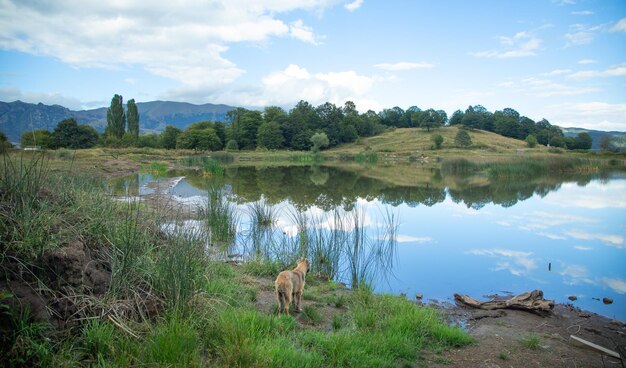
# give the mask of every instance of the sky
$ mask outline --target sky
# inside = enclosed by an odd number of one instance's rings
[[[302,99],[316,106],[328,101],[340,105],[352,100],[360,112],[397,106],[442,109],[450,115],[456,110],[479,104],[492,111],[510,107],[538,122],[542,118],[563,127],[626,131],[626,0],[486,0],[482,1],[448,0],[436,1],[396,0],[174,0],[157,2],[150,0],[49,0],[0,0],[0,100],[63,105],[74,110],[108,106],[114,93],[139,102],[158,100],[224,104],[254,108],[276,105],[289,109]]]

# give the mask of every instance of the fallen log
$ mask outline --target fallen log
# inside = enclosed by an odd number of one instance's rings
[[[551,311],[554,306],[554,301],[544,299],[542,290],[534,290],[531,292],[526,292],[505,300],[499,300],[495,299],[490,301],[481,302],[466,295],[454,294],[454,299],[457,304],[485,310],[504,309],[513,309],[527,311],[537,313],[546,313]]]

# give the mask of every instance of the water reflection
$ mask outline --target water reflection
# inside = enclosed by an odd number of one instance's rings
[[[250,203],[264,203],[277,211],[272,226],[255,228],[242,221],[238,228],[244,253],[289,260],[303,252],[316,259],[317,267],[331,277],[343,277],[349,282],[355,282],[370,270],[367,265],[377,263],[393,269],[394,277],[384,281],[382,271],[374,277],[376,290],[393,293],[424,294],[425,298],[448,299],[455,293],[479,296],[507,291],[516,294],[538,288],[543,290],[546,296],[559,302],[568,302],[567,295],[578,295],[576,306],[626,321],[626,270],[624,266],[626,247],[626,181],[623,174],[597,174],[539,175],[522,179],[495,178],[480,174],[411,167],[382,168],[378,167],[293,166],[289,167],[226,167],[222,178],[207,177],[193,172],[171,172],[170,176],[186,176],[171,192],[181,198],[205,198],[212,188],[219,188],[235,203],[240,214],[246,214]],[[376,232],[381,222],[380,213],[388,210],[402,219],[394,234],[396,260],[387,262],[383,257],[390,254],[376,239],[385,238]],[[115,187],[125,193],[139,193],[145,182],[140,176]],[[367,241],[358,241],[359,234],[341,235],[334,230],[342,227],[349,234],[357,222],[370,232]],[[320,248],[318,244],[342,244],[342,258],[331,248]],[[349,243],[363,251],[349,260]],[[605,305],[592,298],[612,297],[614,305]],[[345,219],[340,227],[335,213],[341,213]],[[362,214],[354,220],[354,213]]]

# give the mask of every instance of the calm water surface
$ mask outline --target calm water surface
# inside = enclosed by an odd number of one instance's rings
[[[492,294],[519,293],[536,289],[542,289],[546,298],[565,303],[571,294],[579,298],[573,305],[626,322],[626,177],[622,174],[571,176],[552,176],[511,180],[491,180],[486,177],[445,175],[438,170],[422,170],[415,168],[357,168],[300,167],[247,168],[227,168],[224,178],[218,182],[189,173],[172,173],[185,177],[172,188],[172,193],[187,203],[200,203],[210,185],[219,185],[244,213],[246,203],[260,200],[275,207],[278,215],[277,227],[289,236],[295,234],[291,214],[295,208],[312,216],[321,216],[337,209],[348,211],[358,207],[365,212],[365,225],[373,230],[380,225],[381,213],[392,213],[399,216],[397,239],[397,256],[390,274],[373,282],[378,292],[404,293],[411,299],[418,292],[425,298],[451,302],[453,293],[468,294],[477,298]],[[139,188],[137,195],[150,194],[144,185],[153,180],[147,176],[140,176],[123,185]],[[606,306],[600,300],[609,296],[615,303]],[[245,220],[240,229],[245,232]]]

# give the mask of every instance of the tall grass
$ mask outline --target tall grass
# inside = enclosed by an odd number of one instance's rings
[[[251,222],[253,224],[260,227],[274,227],[277,219],[277,208],[273,206],[268,204],[264,200],[260,200],[248,204],[247,207]]]
[[[210,188],[208,194],[206,205],[199,208],[198,214],[202,220],[206,221],[210,231],[209,235],[211,244],[230,244],[235,240],[237,225],[239,220],[235,205],[227,199],[220,189]]]
[[[202,169],[205,173],[218,176],[222,176],[225,171],[220,162],[231,162],[226,159],[223,161],[207,156],[188,156],[180,160],[181,164],[192,167],[198,167]],[[226,153],[225,157],[233,156]],[[221,157],[220,155],[215,157]]]

